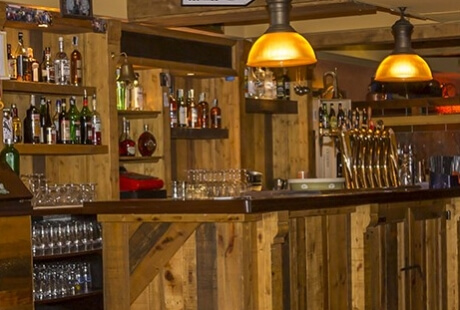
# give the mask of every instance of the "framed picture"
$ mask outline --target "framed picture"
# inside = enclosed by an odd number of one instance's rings
[[[92,6],[92,0],[60,0],[60,8],[62,17],[67,17],[87,19],[92,19],[93,15]]]
[[[6,44],[7,46],[7,36],[6,32],[2,31],[0,33],[0,79],[9,79],[8,69],[8,64],[7,49]]]

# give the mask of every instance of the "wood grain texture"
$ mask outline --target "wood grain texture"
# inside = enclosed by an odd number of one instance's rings
[[[32,265],[30,231],[31,224],[29,216],[12,216],[10,217],[0,217],[0,232],[2,236],[0,240],[0,309],[12,310],[14,309],[29,310],[34,309],[32,291]]]

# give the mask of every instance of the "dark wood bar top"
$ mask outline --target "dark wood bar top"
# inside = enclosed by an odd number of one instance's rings
[[[270,191],[252,192],[243,197],[231,199],[180,200],[166,199],[144,199],[113,201],[105,201],[84,203],[82,213],[91,214],[218,214],[226,213],[241,214],[248,214],[281,211],[294,211],[343,207],[354,205],[378,203],[389,203],[460,197],[460,188],[442,189],[422,189],[415,187],[383,190],[348,190],[316,192]]]

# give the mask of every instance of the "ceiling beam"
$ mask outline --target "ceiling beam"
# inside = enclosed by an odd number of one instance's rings
[[[156,26],[169,27],[181,27],[201,25],[220,24],[233,25],[242,24],[267,23],[269,18],[265,0],[256,0],[249,5],[244,7],[228,7],[224,8],[212,7],[183,7],[179,5],[180,0],[160,0],[154,5],[146,5],[152,0],[130,0],[128,3],[128,17],[130,22],[142,23]],[[377,10],[375,6],[356,2],[349,0],[292,0],[291,20],[304,20],[330,17],[351,16],[367,14],[375,14]]]

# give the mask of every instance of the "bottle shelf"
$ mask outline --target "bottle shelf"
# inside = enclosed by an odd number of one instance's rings
[[[161,113],[161,111],[148,111],[144,110],[140,111],[126,110],[118,110],[118,116],[121,117],[125,117],[128,119],[140,119],[153,118],[157,118]]]
[[[73,300],[82,299],[90,297],[98,296],[99,294],[102,298],[103,293],[103,289],[91,289],[90,291],[82,293],[78,293],[74,295],[65,296],[57,298],[52,298],[37,300],[34,301],[35,305],[44,305],[51,304],[60,303]]]
[[[84,155],[107,154],[108,152],[108,146],[104,145],[83,145],[61,144],[50,145],[46,144],[24,144],[15,144],[15,147],[21,155]]]
[[[143,157],[139,156],[122,156],[119,158],[119,162],[128,163],[155,163],[162,159],[164,157],[162,156],[147,156]]]
[[[46,254],[42,255],[37,255],[33,256],[33,261],[36,262],[52,261],[56,260],[60,260],[68,258],[73,258],[91,255],[95,254],[98,255],[102,255],[102,247],[97,247],[99,248],[89,250],[73,251],[65,253]]]
[[[3,80],[2,83],[4,92],[22,93],[35,94],[42,94],[66,96],[83,96],[84,90],[87,90],[88,96],[92,96],[96,92],[96,88],[92,87],[67,85],[59,85],[47,83],[35,82],[29,82],[9,80]]]
[[[171,139],[199,140],[216,139],[227,139],[229,135],[228,129],[201,128],[183,128],[177,127],[179,128],[171,128]]]
[[[297,101],[286,100],[272,99],[274,100],[268,99],[262,99],[246,98],[245,103],[245,109],[246,113],[250,113],[255,114],[257,113],[262,114],[298,114]]]

